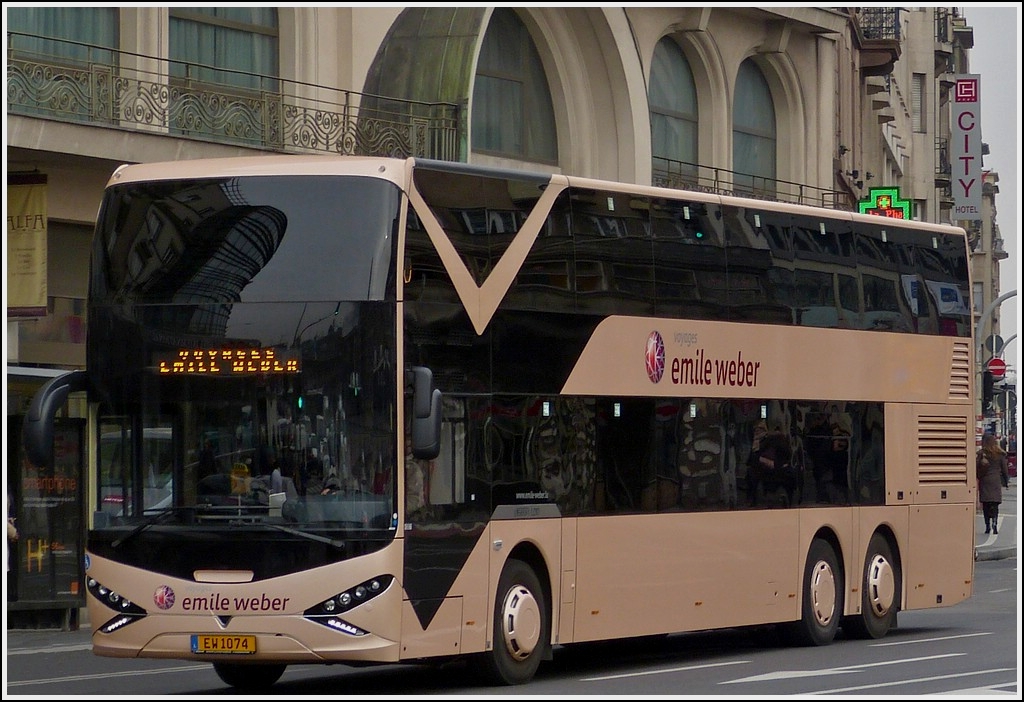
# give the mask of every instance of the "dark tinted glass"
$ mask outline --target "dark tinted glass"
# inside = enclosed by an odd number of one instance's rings
[[[112,187],[106,194],[98,227],[91,298],[95,301],[173,303],[184,304],[342,300],[378,300],[394,298],[393,246],[399,207],[399,190],[387,181],[358,177],[263,176],[186,181],[163,181]]]
[[[723,318],[727,304],[726,279],[726,251],[720,212],[718,206],[696,201],[657,198],[651,202],[651,215],[655,264],[656,307],[658,315],[702,319]]]
[[[654,282],[649,199],[624,193],[573,188],[570,205],[575,258],[575,286],[578,308],[584,313],[625,314],[652,314],[654,307]]]

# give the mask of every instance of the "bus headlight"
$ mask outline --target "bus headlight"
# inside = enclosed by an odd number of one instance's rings
[[[110,633],[142,619],[146,616],[146,611],[118,593],[104,586],[93,578],[87,578],[87,589],[97,601],[114,611],[116,615],[98,628],[101,633]]]
[[[360,583],[306,610],[303,615],[311,620],[341,632],[353,635],[365,635],[366,632],[338,618],[338,615],[350,610],[369,601],[386,591],[395,578],[390,575],[383,575]]]

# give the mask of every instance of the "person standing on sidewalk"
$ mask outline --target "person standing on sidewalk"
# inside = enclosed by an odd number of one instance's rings
[[[987,431],[983,436],[981,448],[977,455],[976,464],[979,492],[979,499],[982,504],[985,523],[985,533],[998,534],[998,516],[999,506],[1002,500],[1002,488],[1008,486],[1008,473],[1006,452],[1001,448],[994,434]]]
[[[15,524],[15,518],[12,513],[12,502],[11,495],[7,494],[7,565],[6,569],[7,591],[7,601],[17,601],[15,572],[13,574],[10,567],[12,555],[11,545],[18,541],[19,534]],[[14,557],[17,558],[17,550],[15,547],[14,552]]]

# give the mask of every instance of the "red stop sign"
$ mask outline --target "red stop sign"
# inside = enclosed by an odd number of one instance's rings
[[[1001,358],[992,358],[988,363],[988,370],[994,378],[1000,378],[1004,377],[1006,369],[1006,364]]]

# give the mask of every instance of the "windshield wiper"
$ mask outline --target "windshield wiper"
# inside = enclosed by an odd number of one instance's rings
[[[340,550],[345,549],[346,545],[344,541],[334,539],[316,534],[305,532],[301,530],[273,523],[264,522],[262,525],[263,526],[308,539],[324,543]]]
[[[117,539],[112,542],[110,547],[116,548],[125,542],[133,539],[142,532],[150,527],[163,521],[165,517],[176,512],[180,508],[176,507],[170,507],[160,511],[148,518],[123,537]]]
[[[170,507],[155,513],[128,533],[112,542],[112,548],[116,548],[126,542],[131,540],[150,527],[160,523],[168,516],[180,510],[194,511],[195,507]],[[255,522],[257,524],[307,539],[324,543],[343,551],[346,547],[345,541],[334,539],[324,536],[307,532],[282,525],[264,522]]]

